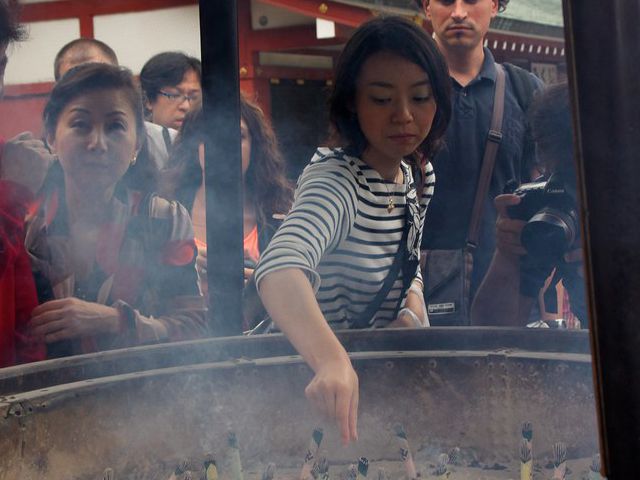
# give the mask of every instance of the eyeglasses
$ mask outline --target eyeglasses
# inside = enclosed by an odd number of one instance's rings
[[[198,93],[187,95],[179,93],[172,93],[159,90],[158,93],[164,97],[172,103],[180,104],[186,100],[191,104],[198,101],[200,98],[200,94]]]

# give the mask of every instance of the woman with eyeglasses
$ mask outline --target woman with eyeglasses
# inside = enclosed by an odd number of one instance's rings
[[[163,52],[152,57],[143,67],[140,74],[140,81],[144,97],[147,120],[164,127],[179,130],[186,115],[201,98],[201,62],[197,59],[180,52]]]

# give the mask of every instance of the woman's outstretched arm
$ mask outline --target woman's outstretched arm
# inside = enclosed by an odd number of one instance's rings
[[[358,379],[346,351],[333,332],[324,317],[316,300],[312,286],[304,272],[294,267],[275,271],[264,276],[260,283],[260,295],[266,308],[274,322],[283,332],[316,374],[305,389],[306,396],[319,411],[337,422],[343,443],[347,444],[351,440],[357,440],[357,415],[359,395]]]

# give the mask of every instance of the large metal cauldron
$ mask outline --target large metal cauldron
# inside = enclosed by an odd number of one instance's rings
[[[221,339],[122,350],[0,370],[0,479],[39,479],[98,478],[106,466],[123,473],[120,478],[163,478],[150,473],[176,463],[180,458],[224,451],[228,430],[237,432],[245,465],[273,463],[291,466],[301,463],[311,430],[322,422],[311,410],[302,393],[312,374],[281,336],[270,337]],[[323,446],[332,462],[347,462],[363,454],[373,459],[392,459],[397,452],[391,432],[396,423],[404,424],[416,450],[443,451],[455,446],[472,450],[481,459],[504,461],[516,454],[521,422],[532,421],[539,450],[550,449],[552,442],[564,441],[571,456],[589,456],[597,451],[597,437],[588,336],[583,332],[494,329],[432,329],[424,330],[346,332],[340,337],[350,351],[361,380],[360,442],[348,448],[341,447],[335,429],[326,424]]]

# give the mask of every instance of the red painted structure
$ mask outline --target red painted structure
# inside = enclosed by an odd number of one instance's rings
[[[330,81],[332,77],[332,69],[318,69],[287,67],[261,66],[258,58],[260,52],[280,52],[310,54],[336,57],[338,50],[329,48],[344,44],[355,27],[375,15],[374,11],[364,8],[331,1],[305,0],[260,0],[260,2],[292,12],[336,22],[336,38],[317,40],[314,25],[309,25],[253,30],[251,19],[251,0],[236,0],[238,5],[239,58],[241,87],[243,91],[255,96],[267,113],[271,111],[271,84],[283,79],[295,80],[300,82],[313,80]],[[92,37],[94,33],[93,18],[98,15],[146,11],[197,4],[197,0],[58,0],[50,2],[23,5],[22,18],[24,22],[66,19],[75,18],[79,20],[81,36]],[[5,98],[0,104],[0,137],[8,137],[25,130],[40,131],[40,116],[48,93],[51,87],[50,83],[7,86],[5,93]],[[499,61],[516,57],[521,61],[532,62],[564,63],[564,43],[560,40],[542,39],[498,32],[490,32],[487,43]],[[421,17],[416,17],[415,21],[422,22]]]

